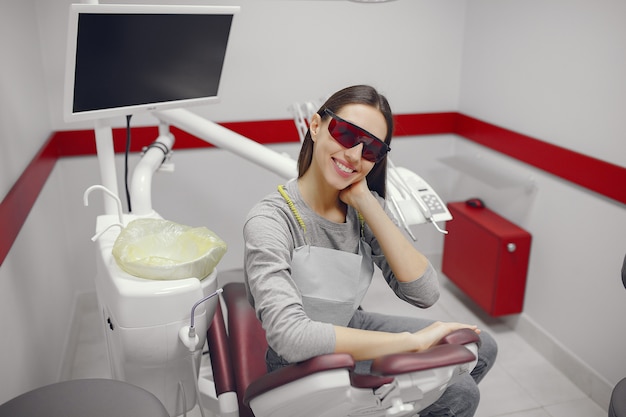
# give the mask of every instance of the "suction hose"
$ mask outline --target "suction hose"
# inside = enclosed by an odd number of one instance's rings
[[[195,309],[201,304],[222,293],[223,289],[221,287],[212,293],[196,302],[191,309],[190,318],[190,326],[185,326],[180,329],[179,333],[179,337],[185,346],[189,349],[193,372],[197,402],[202,417],[205,417],[204,410],[202,405],[198,379],[199,374],[194,355],[198,348],[199,342],[199,338],[196,333],[194,325],[195,319]]]

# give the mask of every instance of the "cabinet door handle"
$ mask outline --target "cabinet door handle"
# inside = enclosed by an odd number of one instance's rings
[[[509,253],[515,252],[516,248],[516,247],[515,243],[508,243],[507,245],[507,249]]]

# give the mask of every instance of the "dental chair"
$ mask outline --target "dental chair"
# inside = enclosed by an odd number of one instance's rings
[[[232,281],[223,287],[223,305],[218,305],[207,335],[211,363],[218,402],[224,396],[234,392],[237,396],[240,417],[283,417],[400,416],[415,415],[438,399],[447,387],[461,375],[471,371],[475,365],[479,339],[475,332],[467,329],[453,332],[438,345],[424,352],[390,355],[373,360],[370,376],[354,373],[355,360],[348,354],[331,354],[323,355],[267,373],[265,359],[267,344],[261,324],[247,298],[244,283]]]

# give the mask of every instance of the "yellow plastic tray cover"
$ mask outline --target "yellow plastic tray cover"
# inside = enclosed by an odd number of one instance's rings
[[[146,219],[134,219],[121,231],[113,246],[112,254],[120,268],[132,275],[142,278],[156,280],[174,280],[195,277],[201,280],[211,273],[224,255],[227,249],[227,244],[213,232],[205,227],[192,227],[161,219]]]

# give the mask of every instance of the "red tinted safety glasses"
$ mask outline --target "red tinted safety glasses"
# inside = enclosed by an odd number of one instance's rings
[[[338,143],[347,148],[351,148],[363,142],[362,157],[371,162],[377,163],[381,161],[391,149],[386,143],[370,133],[354,124],[341,118],[328,109],[325,109],[324,112],[331,117],[328,128],[330,134]]]

